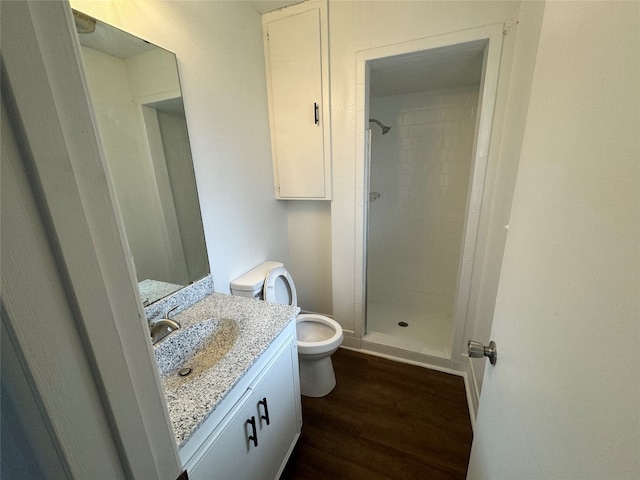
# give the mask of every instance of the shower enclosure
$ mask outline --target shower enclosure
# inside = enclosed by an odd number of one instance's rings
[[[387,58],[370,63],[368,112],[370,119],[369,129],[368,189],[366,253],[366,341],[442,358],[451,358],[454,335],[454,314],[459,276],[462,265],[463,241],[471,191],[474,145],[483,60],[483,43],[475,43],[454,48],[437,49],[422,53]]]

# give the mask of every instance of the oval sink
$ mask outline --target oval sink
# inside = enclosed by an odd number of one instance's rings
[[[236,342],[239,334],[239,326],[235,320],[214,318],[171,334],[163,341],[155,347],[155,355],[158,368],[163,380],[174,377],[183,381],[187,379],[196,377],[205,372],[227,354]],[[191,369],[191,372],[181,377],[179,373],[181,369]]]

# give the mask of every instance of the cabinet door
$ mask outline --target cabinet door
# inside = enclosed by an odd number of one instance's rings
[[[324,198],[328,196],[328,178],[325,162],[325,129],[324,119],[326,103],[323,98],[322,73],[321,18],[319,9],[312,9],[267,23],[268,68],[270,81],[271,121],[275,173],[279,198]]]
[[[254,478],[275,479],[280,473],[299,435],[301,423],[300,412],[300,397],[296,387],[295,379],[297,374],[297,351],[293,340],[279,355],[266,374],[255,388],[253,401],[258,412],[255,418],[259,419],[258,430],[259,446],[261,462]],[[265,417],[268,411],[268,425]]]
[[[248,437],[252,435],[252,427],[247,421],[254,417],[255,421],[255,407],[252,402],[253,394],[252,390],[248,389],[240,400],[219,427],[216,437],[211,446],[195,465],[188,472],[189,480],[238,479],[249,479],[254,477],[250,462],[256,448]]]

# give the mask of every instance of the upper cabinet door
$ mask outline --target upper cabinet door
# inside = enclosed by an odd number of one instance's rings
[[[330,125],[327,62],[326,4],[322,2],[310,2],[305,4],[267,14],[263,18],[267,75],[268,83],[273,163],[276,199],[331,199]]]

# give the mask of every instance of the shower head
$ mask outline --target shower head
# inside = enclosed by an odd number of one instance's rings
[[[375,119],[369,119],[369,122],[373,122],[377,124],[381,127],[383,135],[389,132],[391,128],[390,126],[387,126],[383,124],[379,121]]]

